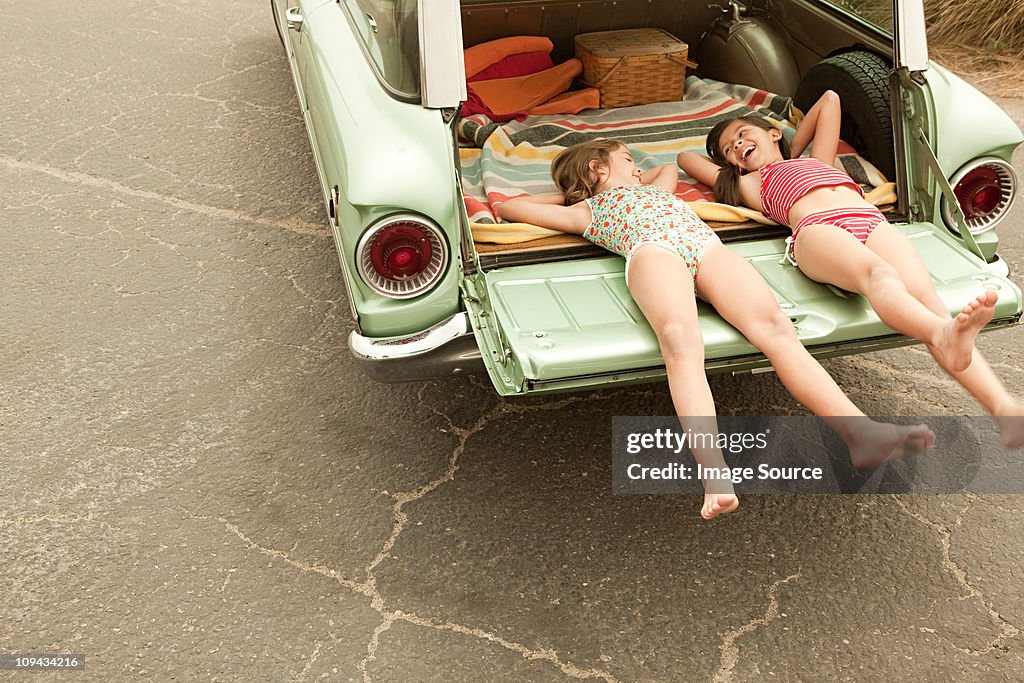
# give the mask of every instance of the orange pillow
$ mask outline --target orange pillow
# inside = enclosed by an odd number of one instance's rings
[[[528,110],[567,90],[574,78],[582,72],[582,63],[574,58],[547,70],[514,78],[507,78],[472,82],[469,86],[495,115],[504,115]]]
[[[536,52],[552,52],[553,44],[550,39],[542,36],[513,36],[490,41],[473,46],[464,50],[464,57],[466,77],[470,78],[490,66],[513,54]]]

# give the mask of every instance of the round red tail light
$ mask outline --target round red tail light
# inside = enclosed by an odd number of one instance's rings
[[[359,274],[367,285],[379,293],[392,298],[409,298],[423,293],[439,280],[448,261],[443,236],[438,228],[420,217],[409,215],[391,217],[369,228],[361,239],[357,248],[356,260]]]
[[[993,228],[1007,213],[1016,193],[1016,176],[1011,166],[998,158],[986,158],[973,161],[955,174],[950,183],[964,216],[968,228],[973,235]],[[943,213],[948,226],[955,230],[957,226],[956,220],[944,197],[943,202]]]
[[[401,280],[419,275],[429,264],[432,250],[429,237],[421,226],[407,223],[395,223],[381,229],[376,233],[370,245],[370,257],[373,268],[381,276],[390,280]]]

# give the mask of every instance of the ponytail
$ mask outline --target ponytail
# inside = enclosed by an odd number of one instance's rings
[[[739,173],[737,167],[728,164],[721,167],[715,181],[713,189],[714,196],[716,201],[721,203],[740,206],[739,177]]]

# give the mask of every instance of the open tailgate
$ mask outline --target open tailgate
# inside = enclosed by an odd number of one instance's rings
[[[631,297],[624,282],[624,259],[610,254],[599,258],[503,268],[480,274],[484,289],[466,298],[484,361],[496,389],[503,395],[579,388],[615,382],[641,381],[664,376],[664,366],[655,335]],[[727,245],[752,263],[768,282],[782,308],[792,319],[803,344],[820,357],[877,350],[916,342],[896,333],[881,323],[864,298],[810,281],[791,265],[779,264],[785,240],[769,239]],[[897,225],[913,242],[932,273],[939,295],[953,314],[985,288],[996,288],[1000,294],[991,328],[1014,324],[1021,315],[1021,291],[1015,284],[993,272],[945,231],[927,223]],[[706,304],[699,303],[700,324],[705,344],[706,367],[711,371],[747,370],[768,365],[764,357]]]

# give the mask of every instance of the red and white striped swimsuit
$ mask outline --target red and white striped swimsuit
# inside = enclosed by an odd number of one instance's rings
[[[816,159],[805,157],[774,162],[762,167],[760,196],[763,213],[782,225],[789,225],[789,213],[793,205],[810,191],[819,187],[846,185],[854,187],[863,198],[863,190],[849,175]],[[814,224],[832,225],[846,230],[863,244],[877,225],[886,220],[882,213],[872,206],[835,209],[813,213],[804,217],[793,229],[793,235],[787,239],[786,258],[795,264],[793,249],[797,235],[804,226]]]

